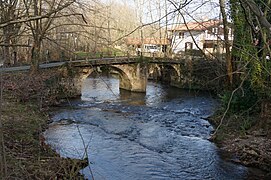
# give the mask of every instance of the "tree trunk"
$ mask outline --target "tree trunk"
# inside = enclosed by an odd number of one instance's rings
[[[38,73],[39,69],[39,64],[41,56],[40,57],[41,52],[40,54],[41,48],[41,42],[37,40],[38,41],[35,41],[31,51],[31,59],[30,74],[34,74]]]
[[[233,67],[231,54],[230,49],[230,44],[228,34],[229,32],[228,27],[227,16],[225,8],[225,0],[219,0],[221,13],[222,14],[224,30],[225,45],[226,53],[226,57],[227,71],[228,81],[230,86],[232,86],[233,82]]]
[[[16,47],[14,48],[13,49],[13,64],[16,65],[18,64],[17,59],[17,47]]]
[[[11,64],[10,59],[10,40],[9,31],[8,33],[9,28],[8,27],[4,27],[6,28],[3,28],[3,36],[4,40],[3,41],[5,46],[3,48],[3,58],[4,64],[5,66],[9,66]]]

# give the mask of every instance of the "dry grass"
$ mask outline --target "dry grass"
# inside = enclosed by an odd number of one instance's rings
[[[7,167],[8,170],[7,175],[4,179],[83,179],[79,174],[79,170],[88,164],[88,162],[84,160],[75,160],[62,158],[47,145],[45,144],[44,139],[41,134],[46,128],[49,121],[47,113],[41,111],[43,104],[39,100],[43,99],[43,102],[55,101],[56,97],[45,96],[44,92],[48,92],[45,81],[52,78],[52,77],[47,74],[42,77],[30,77],[26,74],[19,74],[13,75],[14,74],[4,77],[4,99],[2,103],[2,109],[0,109],[2,116],[5,149],[6,153]]]

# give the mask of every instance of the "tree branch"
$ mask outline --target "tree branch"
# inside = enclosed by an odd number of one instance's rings
[[[75,2],[75,0],[71,0],[73,1],[67,3],[62,6],[61,6],[56,9],[55,9],[52,11],[44,15],[39,15],[25,18],[21,19],[12,20],[4,23],[0,23],[0,28],[2,28],[8,26],[12,24],[22,23],[32,21],[43,19],[50,18],[51,16],[52,15],[60,11],[69,6]]]
[[[242,3],[246,4],[249,8],[254,14],[255,15],[257,16],[259,20],[262,25],[263,26],[268,29],[270,35],[271,33],[271,23],[269,22],[268,21],[263,12],[256,3],[252,0],[241,0]]]

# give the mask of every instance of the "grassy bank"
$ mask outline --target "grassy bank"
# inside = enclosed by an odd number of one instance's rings
[[[62,158],[46,144],[42,132],[48,127],[49,119],[46,110],[48,109],[48,105],[56,103],[61,98],[58,98],[59,89],[54,91],[54,93],[48,94],[48,87],[45,82],[52,79],[57,74],[52,74],[50,71],[39,76],[29,78],[27,73],[13,74],[6,74],[3,78],[3,96],[1,112],[1,120],[3,125],[4,145],[4,157],[1,163],[6,170],[6,175],[3,170],[1,175],[2,179],[82,179],[78,173],[80,169],[89,163],[85,160],[75,160]]]

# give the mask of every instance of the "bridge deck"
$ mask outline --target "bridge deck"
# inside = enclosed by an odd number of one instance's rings
[[[64,66],[62,65],[68,64],[72,64],[72,65],[77,67],[92,66],[106,65],[121,64],[127,64],[136,63],[140,62],[140,61],[139,57],[114,57],[112,58],[106,58],[88,59],[80,60],[68,61],[49,63],[45,64],[41,64],[38,66],[42,69],[57,67]],[[167,58],[148,58],[146,61],[149,63],[156,63],[179,64],[183,62],[184,62],[185,58],[177,59],[179,60]],[[22,71],[26,71],[30,69],[29,65],[25,66],[11,67],[2,67],[0,68],[0,72],[11,72]]]

